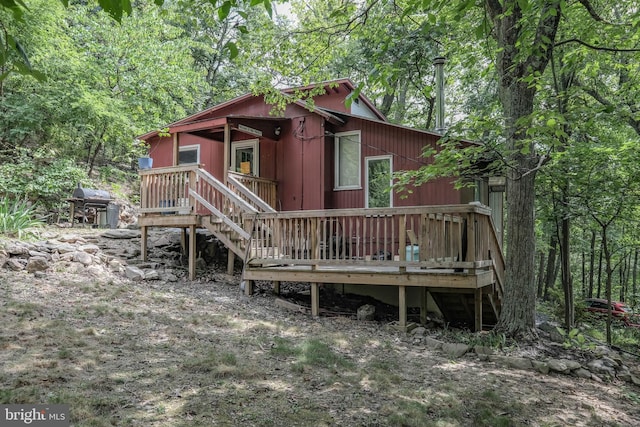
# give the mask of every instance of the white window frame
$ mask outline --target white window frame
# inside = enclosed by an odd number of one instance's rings
[[[353,131],[337,133],[334,136],[334,191],[345,190],[349,190],[362,189],[361,176],[362,161],[361,136],[361,131]],[[357,171],[357,183],[350,185],[339,185],[340,163],[340,138],[348,136],[352,136],[357,135],[358,142],[357,145],[358,150]]]
[[[235,172],[240,172],[235,170],[236,158],[236,150],[246,148],[250,147],[253,148],[254,156],[254,161],[252,165],[252,169],[251,173],[255,176],[259,176],[259,139],[250,139],[252,140],[232,141],[231,146],[231,170]]]
[[[393,184],[393,156],[389,155],[381,155],[379,156],[371,156],[365,158],[365,196],[365,208],[369,208],[369,184],[370,180],[369,173],[369,162],[379,160],[388,160],[390,168],[390,177],[389,186],[391,187]],[[393,191],[389,191],[389,207],[393,207]]]
[[[195,149],[196,151],[196,162],[194,163],[181,163],[178,160],[178,164],[200,164],[200,147],[199,143],[194,145],[179,146],[179,152],[190,151]]]

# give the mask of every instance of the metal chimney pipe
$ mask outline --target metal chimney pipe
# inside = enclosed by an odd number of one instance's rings
[[[445,123],[444,87],[444,65],[447,60],[443,57],[436,57],[433,62],[435,69],[436,90],[435,105],[435,132],[442,133],[446,132]]]

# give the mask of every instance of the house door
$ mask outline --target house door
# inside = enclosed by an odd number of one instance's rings
[[[231,158],[232,169],[233,171],[249,175],[259,176],[259,139],[251,140],[232,142]]]
[[[376,156],[365,158],[366,168],[366,177],[365,208],[380,208],[393,206],[393,192],[391,191],[392,181],[392,156]]]

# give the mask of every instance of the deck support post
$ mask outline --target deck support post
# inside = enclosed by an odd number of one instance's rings
[[[245,280],[244,283],[244,291],[246,296],[250,296],[253,295],[253,290],[254,292],[253,286],[254,284],[252,280]]]
[[[407,317],[406,294],[406,287],[403,285],[398,286],[399,296],[399,326],[403,329],[407,327]]]
[[[475,317],[475,331],[478,332],[482,331],[482,302],[483,292],[481,288],[475,290],[474,301],[475,309],[474,307]]]
[[[274,294],[279,295],[280,295],[280,281],[275,281],[274,279],[273,284],[273,290]]]
[[[187,230],[186,226],[181,228],[181,233],[180,242],[182,254],[184,255],[188,253],[187,242]]]
[[[190,281],[195,279],[196,271],[196,242],[197,238],[196,233],[196,228],[194,224],[189,227],[189,277]]]
[[[227,273],[229,275],[233,275],[234,273],[235,257],[235,253],[230,249],[228,249],[228,254]]]
[[[148,233],[148,229],[146,226],[142,226],[141,229],[141,257],[143,261],[147,261],[148,253],[147,255]]]
[[[420,290],[420,323],[424,326],[427,322],[427,290],[425,287],[421,287]]]
[[[311,313],[313,317],[318,317],[319,315],[319,284],[317,283],[311,283]]]

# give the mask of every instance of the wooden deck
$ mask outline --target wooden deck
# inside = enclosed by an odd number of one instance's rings
[[[147,227],[180,227],[194,234],[197,227],[207,228],[230,249],[230,269],[235,255],[242,258],[244,265],[243,278],[247,295],[253,293],[253,281],[270,281],[276,289],[281,282],[310,282],[313,315],[319,314],[319,288],[326,284],[348,284],[398,287],[399,326],[407,327],[407,288],[418,288],[430,293],[447,321],[460,320],[453,317],[462,317],[478,331],[499,317],[504,271],[504,260],[488,207],[473,204],[380,209],[358,209],[282,212],[275,211],[272,190],[260,190],[272,199],[268,204],[251,190],[251,177],[231,177],[229,186],[224,184],[196,166],[181,166],[141,171],[141,215],[139,221],[142,231],[142,253],[145,258]],[[189,251],[190,277],[195,277],[195,242],[191,239]],[[422,300],[419,307],[427,310]]]

